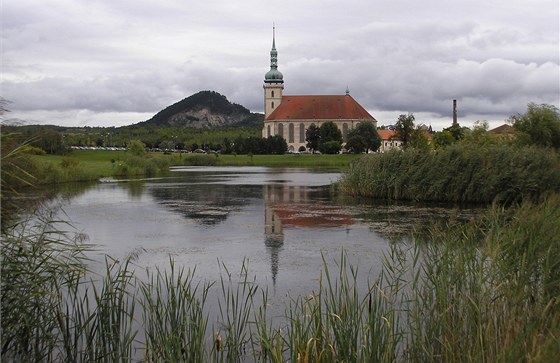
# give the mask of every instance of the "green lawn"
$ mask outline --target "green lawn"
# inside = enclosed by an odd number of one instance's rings
[[[224,155],[178,154],[166,155],[162,153],[147,153],[144,158],[166,158],[172,166],[185,165],[245,166],[291,167],[314,168],[325,168],[342,170],[359,155],[344,154],[340,155],[288,154],[280,155]],[[124,151],[84,150],[77,150],[66,156],[50,155],[33,155],[32,158],[37,161],[44,169],[50,165],[55,169],[70,169],[62,165],[69,163],[73,166],[77,166],[80,170],[79,180],[92,180],[107,176],[112,176],[115,171],[115,166],[126,160],[128,153]],[[64,181],[75,180],[71,175]]]
[[[113,173],[113,165],[112,160],[118,161],[123,159],[126,155],[124,151],[85,150],[78,151],[75,151],[66,156],[52,155],[36,155],[32,156],[34,160],[40,161],[42,163],[50,163],[56,165],[60,165],[65,160],[70,160],[78,162],[79,167],[83,170],[86,175],[92,175],[94,178],[106,176],[111,176]]]

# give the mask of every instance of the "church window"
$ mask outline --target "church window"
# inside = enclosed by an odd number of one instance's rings
[[[278,134],[279,136],[284,137],[283,126],[283,124],[281,123],[279,124],[278,125]]]
[[[294,141],[294,125],[295,124],[291,123],[289,125],[289,138],[288,142],[291,143],[295,142]]]
[[[271,108],[274,109],[274,101],[272,101],[271,104]]]
[[[271,128],[269,124],[267,127],[267,136],[270,137],[271,135]]]
[[[348,125],[349,124],[345,123],[343,125],[343,139],[346,140],[347,140],[348,134]]]
[[[271,93],[271,97],[274,97],[274,90],[272,90]]]
[[[299,141],[300,143],[304,143],[305,141],[305,127],[304,123],[300,123],[299,128]]]

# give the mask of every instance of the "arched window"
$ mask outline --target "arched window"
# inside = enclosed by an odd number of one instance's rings
[[[271,127],[269,124],[267,127],[267,136],[270,137],[271,135]]]
[[[271,97],[274,97],[274,90],[272,90],[271,93]]]
[[[348,124],[346,123],[343,124],[343,129],[342,131],[343,135],[343,139],[346,140],[347,140],[348,134]]]
[[[288,141],[289,143],[293,143],[294,141],[294,125],[295,124],[291,123],[289,125],[289,136]]]
[[[305,127],[304,123],[300,123],[299,128],[299,141],[300,143],[304,143],[305,141]]]
[[[278,135],[282,137],[284,137],[283,126],[282,122],[281,124],[280,122],[278,125]]]
[[[272,101],[271,104],[271,108],[274,109],[274,101]]]

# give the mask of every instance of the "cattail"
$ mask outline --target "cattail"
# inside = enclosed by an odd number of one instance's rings
[[[218,331],[216,334],[215,332],[215,341],[216,351],[219,352],[220,352],[222,344],[222,340],[221,336]]]

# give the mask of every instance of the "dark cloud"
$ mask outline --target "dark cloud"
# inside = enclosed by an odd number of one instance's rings
[[[559,104],[558,2],[554,0],[536,0],[531,3],[477,0],[449,2],[440,0],[412,1],[286,1],[281,4],[252,1],[237,3],[227,1],[186,3],[176,0],[130,2],[117,0],[43,2],[38,0],[21,0],[3,5],[2,97],[10,100],[14,117],[44,122],[54,120],[67,124],[98,122],[117,125],[142,121],[168,105],[201,90],[215,90],[253,111],[262,112],[262,82],[269,65],[272,22],[276,20],[280,70],[284,73],[286,94],[342,94],[348,85],[353,96],[374,114],[390,120],[405,112],[413,112],[429,121],[447,123],[452,99],[459,101],[461,115],[468,123],[482,118],[499,123],[512,114],[524,111],[528,102]]]

